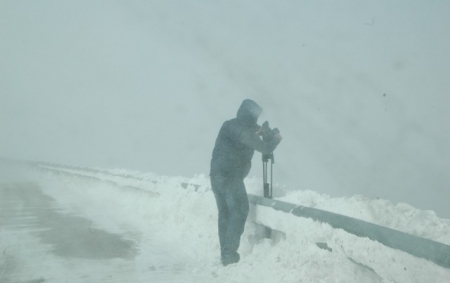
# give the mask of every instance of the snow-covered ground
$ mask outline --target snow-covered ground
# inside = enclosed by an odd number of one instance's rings
[[[193,178],[171,177],[121,170],[110,171],[113,175],[94,171],[70,170],[71,174],[32,170],[25,175],[21,172],[15,175],[2,169],[0,192],[11,186],[30,186],[51,199],[51,209],[65,217],[75,216],[90,221],[89,230],[116,236],[129,245],[129,251],[123,256],[119,255],[108,258],[73,256],[68,256],[68,251],[56,251],[53,243],[43,243],[38,231],[44,227],[30,225],[21,229],[3,225],[0,231],[0,282],[406,282],[450,282],[450,270],[438,266],[430,262],[384,246],[366,238],[360,238],[330,226],[261,207],[252,207],[240,249],[242,259],[239,264],[226,267],[220,266],[217,232],[217,210],[207,177],[200,175]],[[335,199],[312,192],[300,191],[279,198],[285,201],[324,208],[449,244],[450,221],[437,218],[432,212],[418,210],[406,204],[394,204],[387,201],[355,197],[348,199]],[[253,223],[262,217],[282,232],[272,239],[262,239],[261,228]],[[246,183],[249,193],[259,194],[261,186],[259,179],[247,179]],[[29,215],[26,221],[34,222],[37,216]],[[318,248],[317,243],[326,243],[326,248]],[[95,178],[82,177],[71,173],[87,175]],[[2,210],[2,218],[8,214]]]

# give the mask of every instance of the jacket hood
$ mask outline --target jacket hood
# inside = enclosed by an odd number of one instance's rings
[[[242,103],[237,113],[237,118],[243,121],[256,124],[258,119],[261,114],[263,109],[255,102],[254,101],[249,99],[245,99]]]

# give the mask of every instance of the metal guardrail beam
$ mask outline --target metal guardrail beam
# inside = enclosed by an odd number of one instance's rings
[[[450,268],[450,246],[437,242],[378,225],[346,216],[314,208],[296,205],[289,203],[248,194],[249,202],[253,204],[270,207],[276,210],[295,215],[295,216],[309,218],[316,221],[327,223],[337,229],[342,229],[350,233],[360,237],[367,237],[372,240],[377,241],[386,246],[406,252],[410,254],[433,262],[436,264],[446,268]]]

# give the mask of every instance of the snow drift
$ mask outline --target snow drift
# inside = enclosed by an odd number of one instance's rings
[[[83,170],[60,168],[60,173],[42,171],[33,177],[41,184],[45,193],[55,199],[60,206],[68,212],[76,213],[92,220],[95,226],[116,233],[125,233],[139,245],[139,253],[135,260],[136,282],[240,282],[445,282],[450,280],[450,271],[427,261],[387,247],[366,238],[360,238],[339,229],[334,229],[329,225],[276,212],[264,207],[253,208],[243,236],[240,251],[242,258],[241,263],[224,268],[220,265],[217,232],[217,213],[214,199],[207,177],[201,175],[190,178],[159,176],[151,173],[142,173],[123,170]],[[357,196],[347,202],[343,199],[335,199],[309,192],[297,192],[281,198],[293,202],[311,202],[331,208],[339,208],[351,215],[370,215],[381,224],[386,224],[387,219],[396,219],[389,222],[390,227],[428,237],[445,243],[449,242],[449,224],[447,220],[438,219],[433,213],[420,211],[404,204],[395,205],[386,201],[365,199]],[[276,227],[282,231],[273,240],[263,238],[260,227],[253,222],[258,217],[263,217],[269,222],[276,222]],[[259,179],[247,179],[246,184],[249,192],[258,193],[262,187]],[[414,227],[405,224],[414,220]]]

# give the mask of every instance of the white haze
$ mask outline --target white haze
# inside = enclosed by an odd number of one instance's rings
[[[311,190],[336,196],[362,195],[409,203],[419,208],[434,210],[442,217],[449,218],[450,148],[449,104],[450,74],[449,1],[399,1],[228,1],[4,1],[0,2],[0,156],[76,165],[126,168],[188,177],[198,173],[208,174],[211,153],[218,130],[222,122],[233,117],[243,99],[252,98],[265,108],[261,122],[267,119],[281,130],[284,140],[276,152],[275,181],[292,190]],[[256,155],[251,175],[261,176],[260,155]]]

